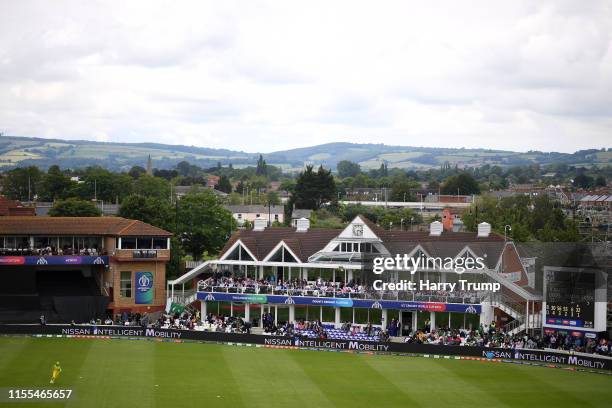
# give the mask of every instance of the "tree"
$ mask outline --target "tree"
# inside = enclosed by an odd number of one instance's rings
[[[264,160],[262,155],[260,154],[259,158],[257,162],[256,173],[256,175],[261,176],[267,176],[267,165],[265,160]]]
[[[420,184],[404,175],[405,176],[395,176],[391,184],[391,194],[389,198],[392,201],[416,201],[416,197],[411,190],[419,187]]]
[[[47,174],[43,176],[39,196],[39,200],[46,201],[54,201],[66,197],[73,183],[68,176],[63,173],[57,165],[53,165],[48,169]]]
[[[335,182],[330,170],[325,170],[321,165],[316,173],[310,165],[306,167],[305,171],[300,173],[297,179],[293,199],[297,207],[307,209],[318,209],[326,202],[336,199],[336,187]]]
[[[231,183],[229,179],[226,175],[222,175],[219,180],[219,183],[214,187],[218,190],[224,192],[228,194],[232,192],[232,187]]]
[[[140,195],[134,194],[125,198],[121,204],[119,215],[124,218],[139,220],[158,227],[168,230],[174,230],[175,215],[172,206],[168,200],[163,199],[156,197],[147,197]]]
[[[170,194],[170,186],[168,181],[164,179],[147,175],[143,175],[137,179],[134,183],[134,189],[135,193],[145,196],[148,196],[166,199]]]
[[[235,190],[236,193],[243,194],[243,193],[246,189],[246,187],[245,183],[241,180],[237,183]]]
[[[136,179],[145,174],[146,174],[146,170],[141,166],[134,166],[129,170],[128,174],[133,178]]]
[[[185,250],[192,255],[195,260],[199,260],[205,250],[210,254],[218,253],[230,235],[231,231],[235,229],[235,222],[230,211],[226,210],[219,202],[214,194],[208,190],[201,192],[191,192],[185,195],[177,204],[177,234]]]
[[[476,181],[473,176],[468,173],[464,172],[457,175],[449,177],[446,179],[441,188],[441,192],[444,194],[450,194],[454,195],[456,194],[465,195],[478,194],[480,193],[480,189]]]
[[[603,175],[599,175],[595,180],[595,181],[594,185],[597,187],[605,187],[607,184],[606,179]]]
[[[575,177],[573,181],[574,186],[581,188],[588,188],[592,186],[593,184],[593,178],[587,175],[582,172]]]
[[[278,193],[274,191],[271,191],[266,193],[266,203],[268,204],[275,205],[273,206],[282,204],[281,203],[280,197]]]
[[[176,166],[176,171],[179,173],[177,174],[186,177],[193,177],[197,176],[201,173],[202,169],[199,167],[195,165],[191,165],[189,162],[185,161],[180,161]]]
[[[74,184],[70,195],[78,197],[85,200],[90,200],[94,199],[101,200],[105,202],[121,202],[124,197],[132,193],[133,183],[133,179],[126,173],[113,173],[101,167],[88,167],[84,172],[82,179],[83,183]]]
[[[8,171],[6,177],[1,178],[2,194],[8,198],[16,200],[26,201],[33,200],[37,195],[43,175],[43,173],[35,166],[31,166],[26,168],[18,168]]]
[[[57,201],[49,211],[49,216],[56,217],[94,217],[101,216],[101,212],[93,202],[79,199],[77,198],[69,198],[67,199]]]
[[[361,169],[359,164],[347,160],[343,160],[337,163],[337,170],[339,178],[354,177],[361,173]]]
[[[499,201],[493,196],[482,196],[462,215],[462,219],[467,229],[471,231],[476,231],[478,223],[485,221],[491,224],[492,228],[499,233],[503,235],[506,224],[511,226],[510,238],[515,241],[522,242],[532,240],[538,240],[548,242],[558,241],[567,242],[574,242],[580,239],[576,225],[572,220],[567,219],[557,204],[544,195],[532,199],[527,196],[518,196],[503,198]]]

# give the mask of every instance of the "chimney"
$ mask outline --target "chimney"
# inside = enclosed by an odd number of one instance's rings
[[[478,230],[477,237],[487,237],[490,235],[491,231],[491,225],[486,222],[482,222],[478,224]]]
[[[433,221],[430,225],[430,236],[439,236],[442,234],[443,228],[443,224],[439,221]]]
[[[253,229],[255,231],[262,231],[266,228],[268,223],[266,219],[260,218],[258,218],[254,220],[254,224]]]
[[[306,218],[299,218],[296,223],[296,228],[297,226],[296,232],[307,232],[310,226],[310,220]]]

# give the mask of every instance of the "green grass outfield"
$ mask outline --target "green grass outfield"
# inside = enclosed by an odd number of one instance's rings
[[[267,407],[350,407],[354,408],[393,407],[471,407],[612,407],[612,376],[531,366],[488,362],[382,355],[230,346],[225,345],[152,341],[16,337],[1,337],[0,342],[0,387],[48,388],[51,367],[56,360],[60,360],[63,371],[55,388],[72,388],[77,396],[73,401],[59,402],[0,404],[4,406],[81,407]]]

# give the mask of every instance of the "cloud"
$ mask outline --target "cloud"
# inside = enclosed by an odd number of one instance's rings
[[[159,1],[119,2],[57,1],[52,6],[42,1],[0,2],[0,129],[7,134],[114,141],[179,143],[264,152],[335,141],[454,147],[480,147],[519,150],[571,151],[592,147],[608,147],[612,128],[612,6],[606,1],[581,2],[559,1],[489,3],[385,1],[379,2],[217,2],[199,1],[172,3]]]

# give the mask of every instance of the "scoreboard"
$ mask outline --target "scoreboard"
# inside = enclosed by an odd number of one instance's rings
[[[546,304],[545,313],[545,324],[549,325],[564,326],[570,328],[576,328],[593,329],[595,325],[595,300],[596,278],[595,273],[585,271],[547,270],[545,273],[545,300]]]

